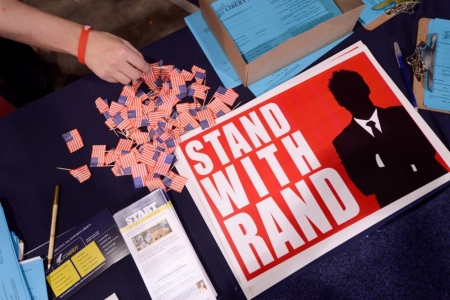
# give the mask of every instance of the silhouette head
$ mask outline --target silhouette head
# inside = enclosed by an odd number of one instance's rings
[[[354,71],[346,70],[340,70],[334,72],[329,80],[328,87],[339,105],[347,109],[355,118],[362,119],[369,119],[374,112],[375,108],[369,97],[370,91],[369,87],[360,74]]]

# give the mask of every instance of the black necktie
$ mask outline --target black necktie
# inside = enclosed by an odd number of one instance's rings
[[[372,131],[373,134],[375,138],[378,138],[382,136],[382,134],[380,130],[374,125],[377,124],[373,121],[370,121],[365,124],[370,127],[371,127]]]

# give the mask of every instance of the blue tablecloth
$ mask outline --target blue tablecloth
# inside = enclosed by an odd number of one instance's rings
[[[24,240],[28,251],[48,241],[53,193],[56,184],[62,185],[57,230],[61,233],[81,223],[107,206],[117,211],[148,193],[147,189],[135,189],[130,178],[113,177],[110,168],[91,168],[92,178],[82,184],[56,167],[75,168],[87,163],[91,153],[91,147],[87,146],[70,155],[61,135],[75,128],[80,131],[86,145],[106,144],[108,149],[117,145],[117,137],[106,129],[103,118],[95,107],[94,100],[98,97],[117,99],[123,85],[103,82],[94,75],[89,75],[72,84],[16,111],[0,120],[0,200],[5,210],[10,227]],[[375,231],[366,232],[289,277],[260,295],[259,299],[450,299],[450,190],[443,188],[420,203]],[[366,44],[384,69],[406,95],[406,89],[393,52],[393,43],[397,40],[405,57],[414,52],[418,20],[423,17],[450,19],[450,5],[444,1],[424,0],[413,15],[399,15],[372,31],[367,31],[358,22],[354,29],[354,34],[322,58],[326,58],[359,40]],[[189,194],[186,189],[180,194],[170,191],[170,196],[192,243],[219,295],[217,299],[245,299],[243,293]],[[180,68],[189,69],[194,64],[207,70],[207,85],[217,87],[221,83],[187,27],[141,49],[148,62],[162,60],[167,64],[173,64]],[[103,299],[115,292],[121,300],[150,298],[131,256],[127,256],[104,272],[70,299]],[[446,146],[450,147],[450,115],[419,111]],[[245,103],[255,97],[247,88],[240,86],[235,89]]]

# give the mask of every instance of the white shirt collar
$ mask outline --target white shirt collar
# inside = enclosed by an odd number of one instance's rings
[[[381,133],[382,131],[378,117],[377,110],[376,108],[370,119],[366,120],[354,118],[354,119],[359,125],[373,136],[372,130],[371,127],[367,126],[367,122],[371,121],[375,122],[375,127],[380,130]]]

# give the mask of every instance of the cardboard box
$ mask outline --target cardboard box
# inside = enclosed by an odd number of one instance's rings
[[[244,86],[247,86],[275,72],[309,54],[350,33],[358,19],[364,6],[363,2],[359,0],[336,0],[334,1],[343,14],[320,24],[313,28],[305,32],[290,39],[247,64],[244,60],[232,39],[210,6],[216,0],[199,0],[199,3],[202,15],[209,28],[222,48],[225,54],[237,73]]]

